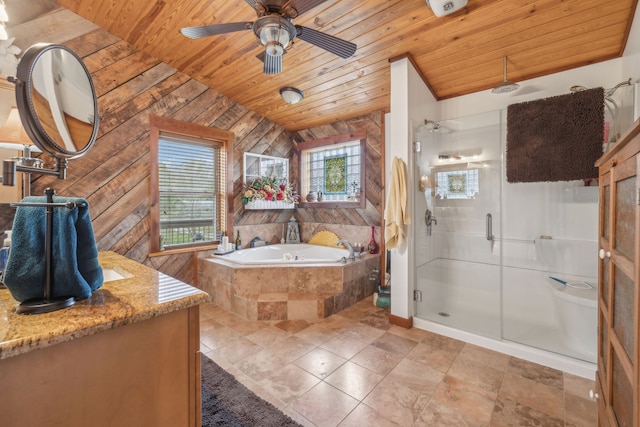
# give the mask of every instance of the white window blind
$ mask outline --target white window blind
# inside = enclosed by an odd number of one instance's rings
[[[213,242],[218,240],[219,232],[224,229],[225,219],[225,167],[226,163],[224,146],[212,141],[203,141],[183,136],[160,133],[158,145],[158,162],[160,231],[162,246],[167,247],[187,244]]]

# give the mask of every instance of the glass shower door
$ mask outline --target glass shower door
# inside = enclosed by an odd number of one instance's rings
[[[414,190],[415,245],[414,249],[416,288],[419,297],[416,303],[416,315],[420,318],[462,330],[494,338],[501,338],[501,289],[500,246],[497,240],[500,234],[501,220],[501,184],[502,168],[500,111],[495,111],[438,123],[428,122],[414,131],[415,140],[420,142],[421,149],[414,161],[419,187]]]

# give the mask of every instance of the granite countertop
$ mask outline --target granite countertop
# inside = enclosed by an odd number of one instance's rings
[[[208,294],[194,287],[113,252],[99,252],[99,261],[106,273],[115,273],[116,279],[108,281],[110,274],[106,274],[103,286],[88,299],[77,301],[72,307],[43,314],[27,315],[15,314],[15,307],[19,304],[11,295],[7,289],[0,289],[0,359],[4,359],[71,340],[176,311],[200,304],[208,300]]]

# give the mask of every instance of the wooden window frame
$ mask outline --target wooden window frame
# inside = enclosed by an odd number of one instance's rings
[[[211,141],[223,145],[226,152],[225,215],[225,231],[227,235],[233,235],[233,148],[235,137],[233,132],[228,131],[154,115],[149,116],[150,126],[150,233],[149,256],[153,256],[216,249],[218,241],[192,244],[176,248],[161,250],[160,244],[159,177],[159,164],[158,160],[159,150],[158,145],[161,131],[168,133],[189,138],[196,138],[203,141]]]
[[[300,189],[302,189],[303,161],[303,151],[324,147],[329,147],[336,144],[341,144],[346,142],[360,140],[360,155],[361,159],[360,176],[360,182],[361,186],[360,197],[358,201],[334,201],[308,202],[305,200],[306,194],[300,194],[301,199],[299,203],[298,207],[303,208],[359,208],[364,209],[366,206],[366,141],[367,135],[366,131],[358,131],[316,140],[301,142],[297,143],[298,165],[298,174],[300,181]]]

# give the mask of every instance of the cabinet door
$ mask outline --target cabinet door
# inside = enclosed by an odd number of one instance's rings
[[[614,159],[600,169],[600,201],[599,264],[599,301],[598,374],[602,391],[598,398],[602,400],[599,406],[604,408],[605,414],[600,414],[600,419],[607,419],[610,426],[638,427],[638,307],[638,281],[636,266],[639,250],[637,232],[639,228],[639,184],[637,178],[637,171],[640,166],[640,158],[632,157],[619,161]]]

